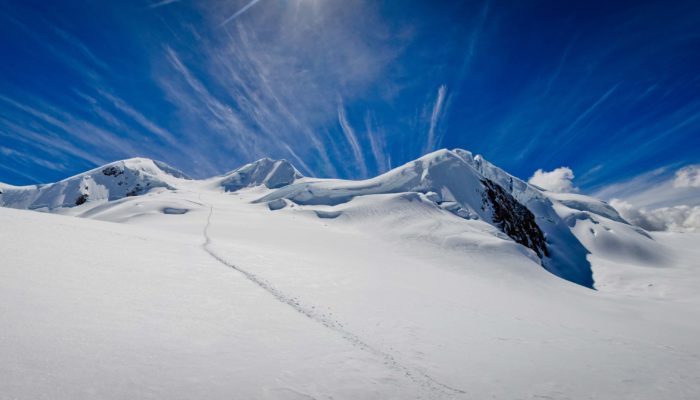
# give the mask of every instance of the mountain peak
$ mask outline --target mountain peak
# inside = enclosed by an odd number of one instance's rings
[[[313,206],[317,205],[332,206],[348,203],[358,197],[411,192],[425,194],[425,198],[441,209],[468,220],[479,219],[496,227],[515,241],[533,250],[539,257],[544,267],[558,276],[588,287],[593,287],[592,275],[585,248],[578,242],[562,219],[558,217],[551,201],[539,191],[490,163],[481,157],[463,149],[440,149],[371,179],[360,181],[326,180],[310,180],[289,184],[263,196],[258,202],[278,202],[285,199],[297,204]]]
[[[176,169],[162,162],[144,158],[138,157],[113,162],[80,174],[67,178],[55,183],[35,186],[13,187],[8,187],[3,190],[0,199],[0,205],[14,208],[45,209],[49,210],[61,207],[72,207],[95,201],[111,201],[126,197],[139,195],[156,188],[173,189],[178,181],[189,178],[184,174]]]
[[[304,177],[291,163],[284,159],[276,160],[266,157],[243,166],[225,175],[221,182],[221,186],[228,192],[236,191],[246,187],[264,185],[270,189],[276,189],[291,184],[297,179]]]
[[[122,170],[127,169],[135,171],[142,171],[149,174],[155,175],[159,175],[161,172],[176,178],[183,179],[191,179],[188,175],[164,162],[142,157],[135,157],[116,161],[97,168],[87,173],[98,170],[104,171],[115,170]]]

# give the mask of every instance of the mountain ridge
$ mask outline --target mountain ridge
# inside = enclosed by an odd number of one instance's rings
[[[21,187],[4,186],[0,195],[0,206],[54,212],[68,208],[107,203],[129,197],[145,195],[153,191],[174,191],[195,186],[232,193],[249,188],[259,188],[264,191],[252,202],[268,204],[269,210],[280,210],[289,204],[334,207],[351,201],[355,198],[384,194],[414,192],[422,195],[422,199],[459,218],[466,220],[482,220],[496,227],[513,240],[534,252],[544,268],[558,276],[591,289],[594,284],[590,263],[586,260],[589,253],[571,231],[571,221],[561,218],[555,209],[552,195],[509,174],[478,155],[462,149],[440,149],[372,178],[359,181],[305,177],[288,161],[264,157],[223,174],[206,179],[196,180],[162,162],[145,158],[134,158],[116,161],[54,183]],[[582,200],[562,200],[566,204],[618,221],[623,221],[615,211],[605,203],[587,197]],[[320,218],[336,217],[343,212],[317,211]]]

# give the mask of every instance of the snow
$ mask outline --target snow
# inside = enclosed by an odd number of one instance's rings
[[[297,204],[334,206],[347,202],[356,197],[380,194],[412,192],[429,193],[435,198],[442,208],[464,219],[480,219],[491,222],[494,218],[493,209],[483,203],[488,184],[483,180],[488,179],[500,185],[533,213],[540,228],[548,238],[550,255],[542,261],[543,265],[554,274],[585,286],[593,286],[591,268],[586,258],[587,253],[554,210],[551,201],[538,190],[499,169],[481,158],[463,150],[446,150],[442,149],[377,177],[362,181],[349,181],[305,178],[279,189],[258,200],[262,202],[286,198]]]
[[[578,194],[548,194],[556,204],[555,208],[561,217],[569,223],[574,234],[590,253],[588,257],[593,269],[596,289],[620,294],[685,301],[691,299],[700,299],[697,289],[700,285],[700,233],[676,233],[648,232],[638,227],[627,224],[607,203]]]
[[[246,187],[264,185],[268,188],[277,188],[291,184],[294,180],[303,177],[289,162],[282,160],[272,160],[268,158],[264,158],[239,168],[231,172],[224,177],[221,182],[221,186],[227,191],[235,191]]]
[[[146,161],[128,169],[166,185],[130,197],[101,182],[110,193],[80,205],[49,208],[53,214],[0,208],[0,391],[6,398],[198,398],[537,399],[693,399],[700,396],[700,295],[699,234],[651,234],[627,224],[601,202],[587,196],[541,192],[469,152],[440,151],[376,178],[358,182],[304,178],[275,161],[260,161],[226,175],[201,181],[184,179]],[[577,245],[595,280],[595,291],[547,272],[535,251],[518,244],[493,224],[488,209],[482,209],[483,178],[499,184],[533,212],[553,251],[570,256],[567,249]],[[7,205],[30,207],[37,202],[14,203]],[[96,182],[102,168],[90,172]]]
[[[143,158],[133,158],[126,160],[120,161],[74,176],[53,184],[46,185],[4,188],[0,197],[0,205],[6,207],[50,210],[63,207],[69,207],[82,204],[88,200],[93,201],[108,201],[144,193],[155,188],[173,189],[180,181],[188,179],[185,175],[173,168],[163,163]]]

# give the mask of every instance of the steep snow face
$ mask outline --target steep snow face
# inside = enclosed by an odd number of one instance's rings
[[[560,277],[588,287],[593,285],[592,273],[586,257],[588,252],[579,242],[553,208],[552,202],[538,190],[499,169],[478,156],[474,157],[469,151],[459,150],[440,150],[374,178],[360,181],[306,179],[279,189],[262,197],[258,202],[276,202],[269,208],[280,208],[279,199],[287,199],[299,205],[318,205],[335,206],[349,201],[356,197],[392,193],[415,192],[425,194],[443,209],[465,219],[481,219],[498,227],[515,241],[530,248],[540,256],[544,267]]]
[[[697,246],[699,236],[690,234],[653,234],[627,223],[606,203],[584,195],[546,192],[553,202],[557,213],[567,223],[571,231],[590,253],[588,257],[593,269],[596,289],[631,296],[653,297],[666,300],[673,299],[686,300],[699,297],[697,290],[700,280],[696,272],[700,266]]]
[[[143,158],[134,158],[112,163],[52,184],[17,187],[4,187],[0,196],[0,205],[5,207],[44,210],[78,206],[88,202],[117,200],[126,197],[144,194],[156,188],[173,189],[177,182],[188,179],[186,175],[163,163]]]
[[[543,260],[543,265],[554,274],[585,286],[592,287],[594,283],[590,263],[588,259],[589,251],[571,231],[571,227],[556,211],[553,203],[549,197],[549,192],[545,193],[508,173],[484,159],[480,155],[474,156],[466,150],[456,149],[455,152],[484,176],[503,187],[515,198],[535,215],[537,225],[544,232],[551,255]]]
[[[572,193],[565,193],[547,192],[546,195],[555,202],[563,205],[573,210],[595,214],[617,222],[628,224],[627,223],[614,208],[605,202],[588,196]]]
[[[642,229],[628,224],[606,203],[584,195],[547,192],[547,196],[551,198],[555,205],[555,209],[558,214],[566,223],[579,240],[594,256],[621,262],[629,262],[647,266],[667,264],[661,260],[666,253],[650,234]]]
[[[272,189],[277,188],[291,184],[297,179],[302,178],[301,173],[285,160],[273,160],[268,158],[264,158],[239,168],[225,175],[221,182],[221,186],[225,191],[232,192],[247,187],[264,185],[266,187]]]

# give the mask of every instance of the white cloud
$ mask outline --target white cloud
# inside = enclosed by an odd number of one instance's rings
[[[159,1],[150,5],[149,8],[154,9],[152,8],[156,8],[173,3],[180,1],[181,0],[163,0]]]
[[[574,173],[569,167],[560,167],[546,173],[543,169],[538,169],[528,181],[528,182],[546,190],[556,192],[575,192],[579,190],[575,187],[574,188],[572,181],[574,178]]]
[[[436,129],[440,120],[445,99],[447,87],[443,83],[438,89],[435,102],[433,106],[430,119],[430,123],[428,132],[428,136],[426,146],[424,153],[434,150],[437,146]]]
[[[342,131],[351,147],[352,151],[354,155],[360,172],[363,177],[367,177],[367,168],[360,144],[354,131],[347,118],[343,102],[341,96],[338,99],[338,118]]]
[[[693,165],[689,165],[685,167],[680,169],[675,173],[675,177],[673,181],[673,188],[700,188],[700,164],[695,164]]]
[[[371,149],[377,168],[377,173],[382,173],[387,171],[390,169],[390,165],[387,160],[389,157],[385,156],[386,150],[386,144],[385,137],[380,129],[373,129],[373,124],[371,115],[368,111],[365,115],[365,126]]]
[[[645,173],[622,182],[610,185],[600,190],[592,195],[609,201],[622,217],[630,223],[651,231],[661,231],[700,232],[700,163],[683,167],[674,171],[669,167],[664,167]]]
[[[593,196],[607,201],[613,199],[621,199],[639,208],[653,209],[686,205],[691,207],[700,205],[700,165],[696,164],[673,170],[670,166],[660,168],[647,172],[624,181],[608,185],[592,193]]]
[[[221,26],[225,25],[231,21],[235,19],[257,3],[260,0],[252,0],[247,4],[225,20],[221,23]]]
[[[670,207],[664,207],[648,210],[644,208],[637,208],[630,203],[623,200],[614,199],[609,202],[620,214],[627,221],[644,229],[652,231],[661,231],[696,232],[700,231],[700,206],[692,206],[682,205]]]

